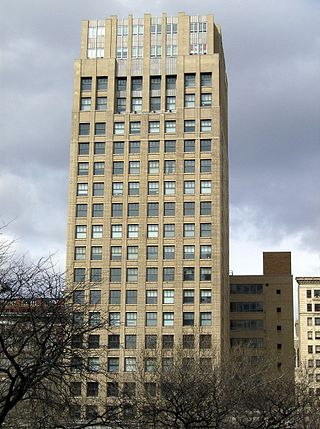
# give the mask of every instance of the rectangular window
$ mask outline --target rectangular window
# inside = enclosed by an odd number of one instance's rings
[[[158,216],[159,214],[159,203],[148,203],[147,208],[147,215],[150,217],[154,216]]]
[[[95,182],[93,185],[93,196],[103,196],[104,194],[104,183],[102,182]],[[103,164],[104,166],[104,163]]]
[[[148,195],[158,195],[159,193],[159,182],[157,182],[151,181],[153,182],[148,182]]]
[[[125,321],[125,325],[128,327],[132,327],[136,326],[137,322],[137,313],[135,312],[126,312]]]
[[[183,349],[194,349],[194,335],[190,334],[185,334],[187,335],[183,335]]]
[[[131,305],[136,305],[137,303],[137,290],[127,290],[126,293],[126,304]]]
[[[104,204],[92,204],[92,217],[103,217]]]
[[[129,203],[127,213],[128,217],[135,217],[139,216],[139,203]]]
[[[114,134],[117,135],[123,135],[125,130],[125,123],[123,122],[118,122],[114,123]]]
[[[201,180],[200,183],[200,194],[211,194],[211,188],[212,184],[211,181],[205,180]]]
[[[99,123],[95,123],[95,135],[105,135],[106,131],[106,123],[104,122],[97,122]]]
[[[184,173],[194,173],[195,171],[195,160],[189,160],[189,159],[184,161]],[[192,147],[193,147],[192,153],[193,151],[194,153],[194,141],[192,141],[193,143]],[[186,141],[185,143],[185,149],[186,149]],[[187,149],[191,147],[192,146],[188,146]],[[184,152],[189,152],[187,151],[185,150],[186,151]]]
[[[150,304],[153,305],[157,304],[157,297],[158,293],[157,290],[147,290],[146,293],[146,304]]]
[[[164,163],[164,173],[167,174],[174,174],[176,171],[176,161],[174,160],[165,160]]]
[[[92,246],[91,249],[91,260],[102,260],[102,246]]]
[[[79,162],[78,165],[78,173],[79,177],[81,175],[88,175],[89,167],[89,163],[85,162]]]
[[[87,397],[97,397],[98,395],[99,386],[98,382],[87,382]]]
[[[145,338],[145,348],[148,349],[156,349],[157,345],[157,335],[146,335]]]
[[[211,215],[211,202],[207,201],[203,202],[200,202],[200,215]]]
[[[174,326],[174,313],[172,312],[163,312],[163,325],[164,327],[169,326]]]
[[[194,267],[184,267],[183,270],[183,281],[194,281],[195,277],[195,271]]]
[[[153,91],[160,91],[161,87],[161,76],[151,76],[150,79],[150,90]],[[161,29],[161,26],[160,27]]]
[[[176,151],[176,141],[174,140],[166,140],[164,143],[164,152],[167,153],[175,153]]]
[[[87,217],[87,204],[77,204],[76,207],[76,217]]]
[[[147,227],[147,237],[150,238],[158,238],[158,234],[159,226],[158,224],[148,224]]]
[[[158,268],[154,267],[148,267],[146,270],[146,281],[149,282],[157,282],[158,280]]]
[[[194,326],[194,312],[183,312],[183,326]]]
[[[187,108],[194,108],[195,106],[195,94],[185,94],[184,103],[184,107]]]
[[[212,255],[212,249],[211,245],[201,245],[200,248],[200,259],[211,259]]]
[[[175,90],[176,88],[176,83],[177,77],[175,76],[166,76],[166,90]]]
[[[140,152],[140,141],[130,141],[129,144],[129,153],[132,154],[139,154]]]
[[[121,203],[113,203],[111,209],[111,216],[114,217],[122,217],[123,215],[123,204]]]
[[[127,260],[138,260],[138,250],[139,250],[138,246],[128,246],[127,249]]]
[[[166,120],[165,123],[165,133],[175,133],[176,131],[176,121],[174,120]]]
[[[119,290],[110,290],[109,293],[109,303],[113,305],[120,305],[121,301],[121,291]],[[111,313],[109,314],[113,314],[112,320],[113,319],[119,320],[117,315],[120,313]]]
[[[139,121],[132,121],[134,122],[130,122],[130,134],[134,134],[135,135],[140,134],[141,128],[141,122]]]
[[[90,275],[90,281],[95,283],[102,282],[102,269],[100,268],[91,268]]]
[[[175,271],[174,267],[166,267],[164,268],[163,269],[163,281],[166,282],[170,282],[174,281],[175,277]]]
[[[128,194],[131,195],[139,195],[140,183],[138,182],[129,182],[128,185]]]
[[[148,161],[148,173],[151,174],[159,174],[159,162],[158,160]]]
[[[93,173],[95,175],[104,175],[105,169],[105,163],[103,162],[94,162],[94,166]]]
[[[126,91],[127,79],[126,77],[121,77],[117,78],[117,91]]]
[[[166,99],[166,110],[170,112],[176,110],[176,97],[174,96],[167,96]]]
[[[165,202],[164,205],[164,216],[175,216],[175,203],[173,202]]]
[[[195,181],[184,181],[184,194],[194,195],[195,193]]]
[[[148,153],[159,153],[159,149],[160,143],[159,141],[149,141],[148,144]]]
[[[109,357],[108,360],[108,372],[114,373],[118,373],[119,371],[119,358],[115,357]]]
[[[204,73],[201,73],[200,76],[200,81],[201,87],[205,86],[206,87],[211,87],[212,85],[212,73],[208,72]]]
[[[203,173],[211,173],[211,159],[201,159],[200,162],[200,172]]]
[[[122,238],[122,225],[111,225],[111,238],[118,239]]]
[[[138,238],[139,236],[139,225],[135,224],[129,224],[127,228],[127,237],[130,238]]]
[[[124,153],[124,142],[122,141],[118,142],[118,141],[113,143],[113,154],[116,155],[123,155]]]
[[[107,90],[108,84],[108,77],[104,76],[101,76],[97,77],[97,91],[103,91]]]
[[[125,349],[136,349],[136,335],[125,335]]]
[[[164,224],[164,235],[163,233],[164,238],[174,238],[175,236],[175,224]]]
[[[84,282],[85,280],[85,268],[75,268],[74,271],[74,282],[78,283],[80,282]]]
[[[87,196],[88,194],[88,184],[86,183],[78,183],[77,186],[77,196]]]
[[[163,293],[163,304],[174,304],[174,290],[164,290]]]
[[[195,87],[195,77],[196,77],[195,73],[187,73],[189,74],[185,74],[184,81],[185,87]]]
[[[210,152],[211,150],[211,140],[209,139],[204,139],[200,140],[200,151],[203,152]]]
[[[140,173],[140,161],[130,161],[129,164],[129,174],[135,175],[139,175]]]
[[[81,136],[85,135],[89,135],[90,133],[90,123],[80,123],[79,126],[79,135]]]
[[[125,360],[125,366],[124,368],[125,372],[135,372],[136,370],[136,358],[134,357],[126,357]]]
[[[175,259],[175,246],[163,246],[163,259],[167,260],[168,259]]]
[[[89,143],[79,143],[78,146],[78,155],[89,155]]]
[[[123,182],[113,182],[112,185],[112,195],[115,196],[119,196],[123,195]]]
[[[195,140],[185,140],[184,143],[184,152],[186,153],[191,152],[195,152]]]
[[[201,289],[200,292],[200,304],[210,304],[211,302],[212,295],[212,291],[209,289]]]
[[[165,349],[173,349],[174,347],[174,335],[163,335],[162,338],[162,348]]]
[[[110,282],[115,283],[120,283],[121,281],[121,268],[111,268],[110,271]]]
[[[195,237],[195,224],[193,223],[185,223],[183,226],[183,236],[186,237]]]
[[[172,181],[165,181],[164,184],[164,195],[175,195],[176,189],[176,182]]]
[[[132,97],[131,102],[131,111],[136,113],[137,112],[141,112],[142,110],[142,97]]]
[[[82,77],[81,80],[81,90],[84,91],[91,91],[92,85],[92,78],[90,77]]]
[[[147,246],[147,260],[157,260],[158,258],[158,246]]]
[[[160,121],[149,121],[149,133],[159,133],[160,131]]]
[[[157,326],[157,312],[146,312],[146,326]]]
[[[80,100],[80,110],[83,111],[90,111],[91,109],[91,97],[82,97]]]
[[[184,123],[184,132],[188,133],[195,132],[195,120],[185,120]]]
[[[201,107],[210,107],[212,104],[212,97],[211,93],[203,93],[202,95],[201,93],[201,97],[200,104],[201,102]]]
[[[132,77],[131,86],[131,90],[134,91],[142,91],[142,77]]]
[[[185,245],[183,248],[183,255],[184,259],[190,260],[194,260],[195,256],[195,246],[193,245]]]
[[[194,289],[186,289],[184,290],[183,291],[183,304],[194,304]]]
[[[75,290],[77,291],[73,291],[73,304],[84,304],[85,298],[84,290]]]
[[[212,271],[210,267],[201,267],[200,270],[200,281],[211,281],[212,273]]]
[[[203,132],[211,132],[212,130],[212,126],[211,119],[207,119],[209,120],[201,120],[200,123],[200,131]]]
[[[117,105],[116,110],[117,113],[121,113],[126,111],[126,98],[122,97],[118,97],[116,101]]]
[[[200,326],[211,326],[212,322],[212,316],[211,312],[200,312]]]
[[[120,246],[111,246],[110,253],[110,259],[113,260],[120,261],[122,258],[122,247]]]
[[[184,216],[194,216],[195,214],[195,203],[193,202],[184,202]]]
[[[126,282],[127,281],[129,283],[136,283],[138,280],[138,268],[127,268]]]
[[[101,111],[105,111],[107,108],[107,97],[97,97],[96,102],[96,110]]]
[[[117,161],[113,162],[113,174],[116,175],[123,174],[124,172],[124,162],[122,161]]]
[[[160,111],[161,109],[161,97],[159,96],[152,96],[154,97],[150,97],[150,111],[153,112]]]
[[[83,225],[76,225],[76,229],[75,236],[76,239],[85,239],[87,235],[87,226]]]

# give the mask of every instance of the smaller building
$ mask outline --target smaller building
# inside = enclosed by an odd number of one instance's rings
[[[291,271],[291,252],[263,252],[263,275],[230,275],[230,337],[231,347],[238,346],[247,346],[253,350],[255,354],[267,356],[269,355],[276,371],[286,372],[294,377],[294,333],[293,310],[293,281]]]
[[[296,280],[298,284],[298,302],[299,320],[297,324],[297,335],[299,338],[299,355],[300,371],[308,373],[308,377],[312,387],[313,388],[320,392],[320,277],[297,277]]]

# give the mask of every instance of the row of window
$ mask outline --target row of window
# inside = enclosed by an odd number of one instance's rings
[[[183,216],[195,216],[196,208],[196,202],[183,202]],[[200,201],[200,215],[204,215],[209,216],[212,214],[212,206],[211,201]],[[92,206],[92,212],[91,210],[92,217],[103,217],[104,213],[104,203],[93,203]],[[148,238],[157,238],[159,235],[159,224],[148,224],[147,226]],[[88,217],[88,204],[76,204],[76,217]],[[128,232],[127,234],[128,238],[138,238],[138,233],[139,225],[128,225]],[[173,195],[175,189],[172,185],[164,195]],[[111,225],[111,234],[113,229],[116,230],[116,225]],[[113,238],[122,238],[120,237],[112,237]],[[129,232],[133,232],[132,236]],[[122,231],[122,224],[121,226],[121,233]]]
[[[98,305],[102,303],[102,290],[89,290],[89,305]],[[125,290],[125,303],[128,305],[137,305],[138,291],[134,289]],[[211,289],[200,289],[199,294],[199,300],[200,304],[210,304],[212,301],[212,293]],[[148,304],[154,305],[158,304],[158,290],[153,290],[146,290],[145,297],[145,303]],[[109,305],[121,305],[121,290],[109,290]],[[167,289],[162,291],[162,304],[174,304],[174,289]],[[183,304],[194,304],[195,300],[195,289],[185,289],[183,292]],[[85,290],[77,290],[73,292],[73,303],[83,305],[85,302]],[[84,312],[74,312],[75,321],[79,326],[83,325],[84,317]],[[99,319],[99,323],[96,318],[93,326],[95,326],[100,323],[100,312],[89,312],[89,322],[90,320],[90,315],[95,315],[91,318],[98,317]]]
[[[212,131],[212,119],[200,119],[200,132],[206,133]],[[176,133],[176,120],[164,120],[164,133]],[[196,132],[196,120],[184,120],[184,133],[192,133]],[[113,126],[113,135],[125,135],[125,122],[123,121],[121,122],[115,122]],[[106,122],[96,122],[94,125],[94,135],[106,135]],[[148,130],[149,134],[160,133],[160,121],[148,121]],[[79,123],[79,136],[88,136],[90,133],[90,123]],[[129,130],[130,134],[140,134],[141,128],[141,122],[135,121],[130,123],[130,128]]]
[[[262,330],[264,327],[264,321],[261,319],[250,319],[246,320],[230,320],[230,329],[233,330]]]
[[[162,273],[162,282],[171,282],[175,280],[175,267],[164,267]],[[183,267],[182,270],[183,277],[183,281],[195,281],[196,274],[195,273],[195,267]],[[200,267],[199,280],[202,281],[211,281],[212,277],[212,271],[211,267]],[[110,268],[110,283],[121,283],[121,268]],[[74,282],[85,282],[85,268],[74,268]],[[159,277],[159,271],[157,267],[150,267],[148,272],[148,278],[153,280],[147,280],[152,282],[161,281]],[[101,268],[91,268],[91,281],[96,281],[94,282],[102,281],[102,275]],[[247,311],[245,310],[230,310],[233,311]],[[261,310],[247,310],[250,311],[263,311]],[[231,303],[234,304],[242,304],[240,303]]]
[[[315,303],[316,304],[308,303],[307,304],[307,312],[312,312],[312,311],[316,312],[320,312],[320,302],[319,304]]]
[[[209,180],[201,180],[199,184],[197,182],[197,189],[195,180],[189,180],[183,182],[183,195],[194,195],[199,192],[202,195],[209,195],[212,191],[212,182]],[[163,195],[176,195],[176,181],[165,181],[163,184]],[[162,208],[165,216],[171,216],[175,214],[175,202],[164,202]],[[159,195],[159,181],[148,181],[148,195]],[[127,216],[139,216],[139,203],[128,203],[127,208]],[[123,203],[112,203],[112,217],[122,217],[123,213]],[[104,182],[95,182],[93,185],[93,196],[104,196]],[[155,202],[151,203],[148,203],[148,216],[158,216],[159,212],[159,203]],[[112,183],[112,195],[117,196],[123,195],[123,182]],[[77,183],[77,196],[88,196],[88,183]],[[137,166],[128,166],[132,167],[132,171],[129,171],[129,174],[137,174],[136,171]],[[139,190],[139,188],[135,188],[135,190]]]
[[[314,345],[316,346],[310,345],[308,345],[308,353],[311,354],[315,353],[318,354],[320,353],[320,345]]]
[[[263,285],[261,284],[230,284],[230,293],[233,294],[259,294],[263,293]]]
[[[176,140],[165,140],[163,143],[158,140],[153,140],[148,142],[148,153],[160,153],[160,150],[166,153],[176,153]],[[121,141],[114,141],[113,144],[113,155],[123,155],[125,152],[125,147],[129,145],[129,154],[139,154],[141,147],[141,141],[131,141],[127,142]],[[199,146],[200,152],[211,152],[212,143],[211,139],[201,139]],[[196,148],[196,140],[191,140],[189,139],[184,141],[183,151],[187,153],[191,152],[195,152]],[[78,155],[89,155],[90,146],[88,142],[82,142],[78,144]],[[94,155],[105,155],[105,142],[94,142]],[[192,161],[195,163],[195,160],[188,160],[189,162]]]
[[[148,246],[147,253],[147,259],[156,259],[171,260],[176,258],[176,250],[175,246],[169,245],[165,245],[163,248],[162,257],[158,256],[158,246]],[[195,255],[196,253],[194,245],[183,245],[183,259],[191,260],[195,259]],[[127,246],[127,260],[136,260],[141,259],[141,255],[139,259],[139,246]],[[212,245],[200,245],[200,254],[199,252],[200,259],[212,259]],[[110,259],[118,261],[121,260],[123,247],[121,246],[111,246],[110,251]],[[86,260],[86,246],[76,246],[74,253],[74,260]],[[90,254],[91,260],[102,260],[102,246],[91,246]],[[133,271],[127,271],[127,281],[133,275]],[[147,269],[147,282],[150,275],[150,269]]]
[[[183,226],[183,238],[192,238],[196,237],[196,225],[193,223],[185,223]],[[212,237],[212,223],[201,223],[199,234],[201,238],[206,237]],[[163,224],[163,238],[175,238],[175,224]],[[92,225],[91,232],[91,239],[103,239],[103,225]],[[76,225],[75,238],[78,239],[87,239],[87,225]],[[123,236],[123,225],[111,225],[111,238],[121,239]],[[147,259],[158,259],[158,246],[152,245],[154,246],[147,246]],[[138,238],[138,230],[137,225],[128,225],[127,234],[127,238]],[[119,255],[119,249],[123,248],[119,246],[111,246],[111,255],[118,253]],[[134,248],[138,246],[129,246],[128,249]]]
[[[319,326],[320,324],[320,317],[316,317],[312,318],[313,317],[308,317],[307,320],[307,326],[313,326],[311,325]]]
[[[312,331],[308,331],[307,334],[309,340],[318,339],[320,339],[320,331],[316,331],[314,332]]]
[[[314,290],[313,291],[313,297],[316,298],[320,298],[320,290],[316,289]],[[312,290],[308,289],[307,291],[306,289],[306,298],[312,298]]]
[[[151,96],[149,100],[149,111],[154,113],[161,111],[161,97],[159,96]],[[142,97],[135,97],[131,96],[130,111],[132,112],[142,112]],[[184,108],[196,108],[196,96],[194,92],[189,94],[185,94],[184,101]],[[200,93],[200,107],[211,107],[212,103],[212,93]],[[162,106],[167,111],[172,111],[176,110],[176,97],[171,95],[166,97],[165,102],[165,106]],[[92,101],[91,97],[80,97],[80,111],[90,111],[92,107]],[[100,97],[96,97],[95,111],[107,111],[107,97]],[[117,97],[115,109],[117,113],[126,112],[126,107],[127,101],[125,97]]]
[[[201,87],[212,87],[212,72],[201,72],[199,82]],[[161,91],[161,83],[162,79],[161,76],[150,76],[150,91]],[[196,73],[184,73],[184,86],[188,88],[196,86]],[[96,89],[99,91],[105,91],[108,87],[108,76],[98,76],[96,79]],[[131,91],[143,91],[143,77],[131,77]],[[166,90],[172,90],[176,89],[177,76],[173,75],[170,75],[165,77]],[[81,77],[81,91],[91,91],[93,81],[92,77]],[[127,77],[118,77],[116,80],[116,90],[122,92],[127,90]]]

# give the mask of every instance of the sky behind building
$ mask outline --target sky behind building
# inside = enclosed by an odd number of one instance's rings
[[[125,17],[130,13],[139,18],[145,12],[160,16],[163,11],[173,16],[182,10],[189,14],[213,14],[222,28],[229,83],[229,145],[230,169],[231,259],[230,268],[237,274],[261,273],[262,269],[262,250],[292,250],[294,275],[319,275],[320,269],[320,124],[320,4],[318,0],[273,0],[262,2],[256,0],[178,1],[107,1],[63,0],[32,1],[4,0],[0,20],[1,59],[0,76],[2,100],[0,108],[0,126],[2,137],[0,145],[0,219],[2,223],[11,222],[5,233],[16,239],[18,250],[29,254],[34,259],[54,253],[59,265],[64,266],[67,216],[67,199],[73,68],[73,60],[79,56],[81,19],[104,18],[113,14]]]

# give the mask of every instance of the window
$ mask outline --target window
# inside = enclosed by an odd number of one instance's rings
[[[310,312],[312,311],[312,304],[307,304],[307,311]]]
[[[211,150],[211,140],[209,139],[204,139],[200,140],[200,151],[203,152],[210,152]]]
[[[136,335],[125,335],[125,349],[136,349]]]
[[[107,397],[118,397],[119,395],[119,387],[118,382],[112,381],[114,382],[107,382]]]
[[[86,272],[85,268],[75,268],[73,274],[73,281],[76,283],[80,283],[85,281],[85,272]],[[80,303],[79,303],[77,304],[82,304]]]
[[[159,193],[159,182],[157,182],[151,181],[153,182],[148,182],[148,195],[158,195]]]
[[[118,246],[112,246],[111,249],[110,254],[110,258],[111,260],[115,260],[120,261],[122,257],[122,247]]]
[[[184,104],[185,108],[194,108],[195,106],[195,94],[185,94]]]
[[[121,203],[113,203],[111,209],[111,213],[112,217],[122,217],[123,213],[123,204]]]
[[[162,338],[162,348],[165,349],[173,349],[174,345],[174,335],[163,335]]]
[[[92,78],[90,77],[82,77],[81,80],[81,90],[84,91],[91,91],[92,83]]]
[[[89,294],[89,303],[94,305],[101,304],[101,290],[91,290]]]
[[[102,260],[102,246],[92,246],[91,249],[91,260]]]
[[[165,202],[164,205],[164,216],[175,216],[175,203],[173,202]]]
[[[201,334],[200,337],[200,349],[210,349],[212,345],[212,342],[211,335],[207,334]]]
[[[145,348],[148,349],[156,349],[157,343],[157,335],[146,335],[145,338]]]
[[[138,246],[128,246],[127,249],[127,260],[138,260]]]
[[[183,326],[194,326],[194,312],[183,312]]]
[[[195,214],[195,203],[193,202],[184,202],[184,216],[194,216]]]
[[[200,259],[211,259],[212,255],[212,249],[211,245],[201,245],[200,248]]]
[[[85,239],[87,235],[87,226],[83,225],[77,225],[76,227],[75,238],[78,239]]]
[[[163,246],[163,259],[175,259],[175,246]]]
[[[186,237],[194,237],[195,235],[195,224],[193,223],[185,223],[183,226],[183,236]]]
[[[131,90],[134,91],[142,91],[142,77],[132,77],[131,86]]]
[[[105,111],[107,108],[107,97],[97,97],[96,102],[96,110],[101,111]]]
[[[186,259],[193,260],[195,256],[195,246],[191,245],[187,245],[183,247],[183,255],[184,259]]]
[[[110,271],[110,282],[117,283],[121,282],[121,268],[111,268]]]
[[[134,134],[135,135],[140,134],[141,126],[141,122],[139,121],[132,121],[134,122],[130,122],[130,134]]]
[[[211,303],[212,295],[212,291],[209,289],[201,289],[200,292],[200,304],[209,304]]]
[[[164,149],[165,153],[175,153],[176,151],[176,141],[174,140],[166,140],[164,144]]]
[[[98,123],[95,123],[95,135],[105,135],[106,129],[106,123],[102,122]]]
[[[211,202],[210,202],[204,201],[206,202],[200,202],[200,215],[211,215]]]
[[[103,211],[104,207],[103,204],[92,204],[92,217],[103,217]]]
[[[184,163],[184,173],[194,173],[195,171],[195,160],[185,160]],[[194,141],[192,141],[193,143],[193,150],[191,151],[194,151]],[[186,143],[185,145],[185,150],[186,148]]]
[[[201,267],[200,270],[200,281],[211,281],[211,268],[209,267]]]
[[[88,184],[86,183],[79,183],[77,186],[77,196],[87,196],[88,194]]]
[[[195,277],[195,271],[194,267],[184,267],[183,270],[183,281],[194,281]]]
[[[102,182],[97,182],[93,184],[93,196],[103,196],[104,194],[104,183]]]
[[[89,327],[99,327],[101,318],[100,317],[100,312],[90,312],[89,315]]]
[[[159,96],[151,96],[150,99],[150,110],[151,112],[160,111],[161,107],[161,97]]]
[[[125,127],[125,123],[123,122],[117,122],[115,123],[114,124],[114,134],[117,135],[123,135],[124,133]]]
[[[176,78],[177,80],[176,76],[166,76],[166,89],[169,90],[175,90],[176,88]]]
[[[158,216],[159,214],[159,203],[148,203],[147,208],[147,215],[150,217],[154,216]]]
[[[202,86],[211,87],[212,85],[212,73],[201,73],[200,76],[200,82],[202,88]]]
[[[174,120],[166,120],[165,123],[165,133],[175,133],[176,131],[176,121]]]
[[[79,135],[81,136],[85,135],[89,135],[90,133],[90,123],[80,123],[79,126]]]
[[[212,128],[211,119],[207,120],[201,120],[200,123],[200,131],[203,132],[208,132],[212,131]]]
[[[163,293],[163,304],[174,304],[174,290],[164,290]]]
[[[87,204],[77,204],[76,207],[76,217],[87,217]]]
[[[131,111],[134,112],[141,112],[142,110],[142,97],[132,97],[131,102]]]
[[[212,97],[211,93],[203,93],[202,95],[201,93],[201,97],[200,104],[201,102],[201,107],[210,107],[212,104]]]
[[[158,258],[158,246],[147,246],[147,260],[157,260]]]
[[[80,110],[83,111],[90,111],[91,109],[91,98],[89,97],[81,97],[80,102]]]
[[[131,305],[136,305],[137,303],[137,290],[127,290],[126,293],[126,304]]]
[[[211,173],[211,159],[201,159],[200,162],[200,172],[203,173]]]
[[[191,152],[195,152],[195,140],[185,140],[184,143],[184,152],[186,153]],[[194,170],[192,171],[186,171],[189,172],[194,172]],[[192,161],[194,162],[194,160],[189,160]],[[191,167],[191,162],[190,165]]]
[[[136,358],[134,357],[126,357],[125,360],[125,366],[124,368],[125,372],[135,372],[136,370]]]
[[[114,373],[118,373],[119,371],[119,358],[115,357],[109,357],[108,360],[108,372]]]
[[[173,181],[165,181],[164,184],[164,195],[174,195],[176,191],[175,187],[176,183]]]
[[[194,304],[194,290],[192,289],[185,289],[187,290],[183,290],[183,304]]]
[[[126,312],[125,320],[125,324],[127,327],[131,327],[136,326],[137,322],[137,313],[135,312]]]
[[[176,97],[174,96],[167,96],[166,99],[166,110],[168,111],[172,111],[176,109]]]
[[[127,268],[126,282],[127,281],[129,283],[136,283],[138,280],[138,268]]]
[[[79,143],[78,146],[78,155],[89,155],[89,143]]]
[[[161,88],[161,76],[151,76],[150,79],[150,89],[153,90],[159,91]],[[160,26],[160,34],[161,32],[161,24]],[[151,28],[154,27],[156,26],[151,26]],[[159,28],[159,25],[158,26]]]
[[[200,226],[200,237],[211,237],[212,233],[212,227],[210,223],[201,223]]]
[[[139,195],[139,192],[140,186],[139,182],[129,182],[128,185],[128,194],[131,195]]]
[[[212,322],[212,316],[211,312],[200,312],[200,326],[211,326]]]
[[[201,181],[200,182],[200,193],[203,194],[211,194],[211,181],[203,180]]]
[[[163,326],[174,326],[174,313],[172,312],[163,312]]]
[[[149,141],[148,144],[148,153],[159,153],[159,148],[160,142],[158,141]]]
[[[84,290],[75,290],[77,291],[73,291],[73,303],[76,304],[84,304],[85,297],[84,292]]]
[[[118,97],[117,100],[117,105],[116,109],[117,113],[125,112],[126,110],[126,98],[122,97]]]
[[[159,133],[160,131],[160,121],[149,121],[149,133]]]
[[[195,73],[188,73],[190,74],[185,74],[184,81],[185,87],[194,87],[195,85],[195,75],[196,77]]]
[[[116,175],[123,174],[124,170],[124,162],[122,161],[117,161],[113,162],[113,174]]]
[[[157,304],[157,297],[158,293],[157,290],[147,290],[146,293],[146,304]]]
[[[139,234],[139,225],[137,224],[129,224],[127,228],[127,237],[130,238],[138,238]]]
[[[184,123],[184,132],[190,133],[191,132],[195,132],[195,120],[185,120]],[[186,150],[185,151],[186,153]]]
[[[146,326],[157,326],[157,312],[147,312],[146,315]]]
[[[80,396],[81,396],[81,382],[71,382],[70,385],[70,392],[73,397]]]
[[[175,271],[174,267],[166,267],[164,268],[163,269],[163,281],[166,282],[170,282],[174,281],[175,275]]]
[[[129,164],[129,174],[134,174],[136,175],[140,174],[140,161],[130,161]]]
[[[127,80],[124,76],[124,79],[123,77],[119,77],[118,79],[117,77],[117,90],[120,91],[126,91]]]
[[[176,161],[174,160],[165,160],[164,163],[164,173],[167,174],[174,174],[176,171]]]
[[[99,386],[98,382],[87,382],[87,397],[96,397],[98,396],[98,392]]]
[[[183,335],[183,349],[194,349],[194,335],[190,334],[186,334],[188,335]]]
[[[139,203],[129,203],[128,206],[128,217],[135,217],[139,216]]]
[[[159,174],[159,162],[158,160],[148,161],[148,173],[151,174]]]
[[[120,142],[122,141],[118,142],[114,142],[113,145],[113,154],[116,155],[120,155],[124,154],[124,142]]]
[[[160,58],[162,53],[162,46],[160,45],[151,45],[151,57],[154,58]]]
[[[89,165],[89,163],[85,162],[79,162],[78,165],[78,175],[88,175]]]
[[[123,183],[121,182],[113,182],[112,185],[112,195],[115,196],[119,196],[123,195]]]
[[[193,195],[195,192],[195,181],[184,181],[184,194],[189,194]]]
[[[111,225],[111,238],[119,239],[122,238],[122,225]]]
[[[96,349],[100,348],[100,336],[98,335],[89,335],[88,338],[88,348],[91,349]]]
[[[140,141],[130,141],[129,144],[129,153],[132,154],[139,154],[140,152]]]
[[[101,76],[97,77],[97,90],[100,91],[106,90],[108,86],[108,77],[102,76],[104,77],[99,77]]]
[[[175,224],[164,224],[164,238],[174,238],[175,236]]]
[[[156,282],[158,279],[158,268],[152,267],[148,267],[146,270],[146,281],[149,282]]]
[[[102,269],[100,268],[91,268],[90,279],[91,282],[101,282],[102,280]]]
[[[147,237],[150,238],[158,238],[158,232],[159,226],[156,224],[148,224],[147,227]]]

